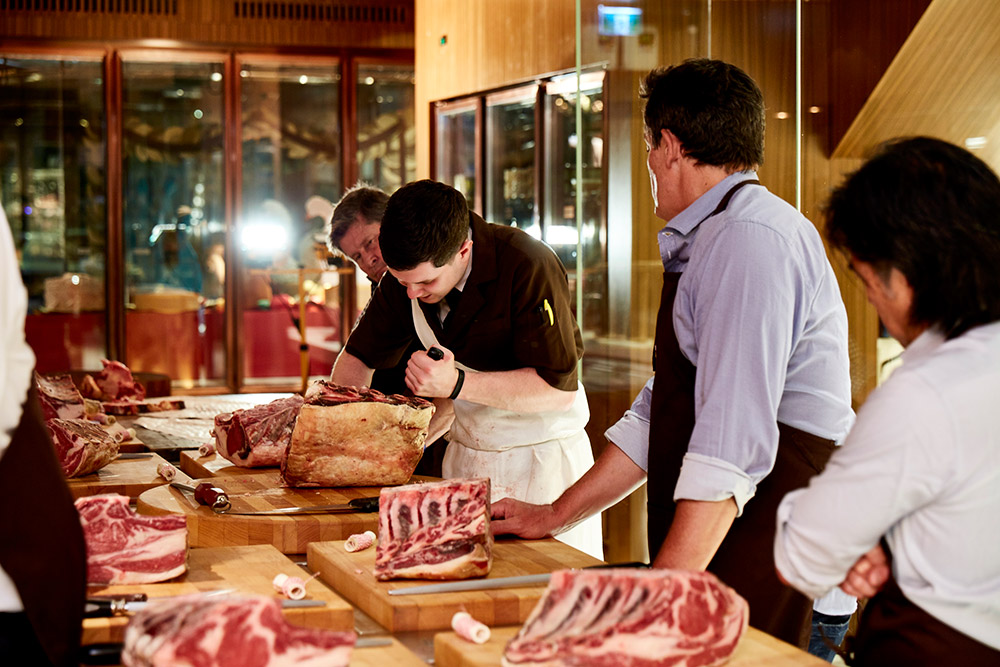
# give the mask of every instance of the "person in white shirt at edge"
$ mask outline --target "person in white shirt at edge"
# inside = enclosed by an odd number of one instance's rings
[[[0,666],[77,665],[84,608],[86,559],[82,528],[43,421],[31,379],[35,356],[26,341],[24,331],[28,297],[21,278],[10,227],[0,205],[0,411]]]
[[[917,137],[889,142],[832,194],[827,210],[827,240],[845,252],[888,332],[905,347],[900,368],[867,398],[846,441],[823,472],[805,488],[789,493],[779,507],[774,552],[779,576],[804,593],[817,596],[839,585],[847,593],[871,598],[862,613],[857,635],[850,644],[854,665],[962,665],[1000,665],[1000,409],[1000,181],[985,163],[964,149],[936,139]]]
[[[667,223],[657,236],[665,273],[654,351],[654,374],[623,418],[605,433],[610,442],[589,472],[551,505],[531,506],[504,499],[494,506],[494,534],[512,533],[531,538],[556,532],[610,506],[647,481],[649,550],[655,567],[712,571],[750,602],[750,625],[805,648],[812,602],[777,580],[773,562],[774,513],[781,498],[819,472],[852,423],[846,310],[820,235],[812,223],[759,183],[754,170],[762,163],[765,114],[763,94],[752,78],[735,66],[715,60],[692,60],[650,73],[643,82],[645,138],[655,213]]]

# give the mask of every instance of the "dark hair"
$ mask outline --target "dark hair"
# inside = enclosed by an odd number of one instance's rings
[[[390,197],[385,209],[380,235],[380,245],[385,263],[395,270],[409,270],[424,262],[431,261],[436,268],[442,266],[451,260],[468,237],[469,221],[468,206],[464,195],[450,186],[430,180],[420,180],[403,186]]]
[[[919,137],[888,141],[859,169],[834,191],[826,207],[826,235],[831,245],[845,250],[870,265],[884,278],[893,267],[901,271],[914,291],[911,323],[939,327],[945,336],[952,339],[973,327],[1000,319],[1000,179],[984,162],[966,150],[935,138]]]
[[[368,224],[381,223],[389,196],[378,188],[359,182],[349,189],[335,206],[327,233],[327,243],[330,250],[342,251],[340,245],[343,238],[361,214]]]
[[[646,101],[644,112],[644,125],[651,133],[654,146],[659,146],[662,130],[668,130],[678,138],[686,155],[702,164],[724,167],[734,172],[756,168],[763,163],[765,112],[763,94],[751,77],[738,67],[718,60],[690,59],[678,65],[652,70],[642,81],[639,96]]]

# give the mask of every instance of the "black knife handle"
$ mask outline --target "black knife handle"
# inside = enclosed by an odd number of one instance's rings
[[[87,618],[108,617],[113,616],[113,600],[89,599],[85,602],[84,611],[84,616]]]
[[[364,497],[351,500],[348,504],[361,512],[379,512],[379,499],[378,495],[373,497]]]
[[[427,351],[427,355],[433,360],[438,361],[443,359],[444,355],[443,351],[436,347],[432,345]]]
[[[80,663],[86,665],[121,665],[121,652],[123,647],[123,643],[100,643],[98,644],[85,645],[80,648]]]

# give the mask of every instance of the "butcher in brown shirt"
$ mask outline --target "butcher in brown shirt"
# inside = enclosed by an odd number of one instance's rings
[[[405,382],[415,394],[434,399],[443,414],[454,414],[442,470],[445,477],[491,477],[494,499],[509,497],[532,502],[551,502],[589,468],[594,458],[584,428],[590,416],[585,393],[576,374],[583,341],[572,311],[565,269],[550,248],[517,228],[489,224],[469,210],[463,194],[448,186],[428,180],[408,184],[389,197],[379,237],[383,259],[389,267],[335,365],[331,379],[339,384],[368,385],[373,371],[397,365],[415,340],[424,348],[409,357]],[[602,553],[599,517],[560,535],[561,540],[599,557]],[[432,346],[442,351],[440,360],[427,354]]]

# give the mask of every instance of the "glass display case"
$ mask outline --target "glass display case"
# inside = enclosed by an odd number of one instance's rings
[[[577,276],[582,275],[580,294],[582,302],[582,315],[577,313],[583,332],[601,336],[607,333],[608,292],[607,239],[607,174],[604,156],[604,72],[593,72],[580,76],[579,93],[582,130],[577,132],[577,76],[560,77],[546,83],[544,98],[544,195],[542,237],[556,252],[567,269],[574,289]],[[581,154],[582,169],[579,183],[576,162],[578,149]],[[580,216],[576,215],[580,191]]]
[[[414,72],[412,64],[359,63],[357,70],[356,97],[358,131],[357,138],[357,153],[358,173],[361,180],[391,193],[404,184],[413,180],[416,170],[416,140],[414,128]]]
[[[536,102],[538,86],[531,85],[486,96],[485,215],[486,221],[520,227],[540,239],[539,214],[536,204]]]
[[[450,185],[464,194],[471,209],[482,212],[481,197],[478,190],[479,152],[479,135],[477,118],[479,109],[479,101],[474,99],[453,103],[439,103],[435,105],[433,169],[433,179]]]
[[[215,258],[222,251],[226,216],[224,182],[224,62],[220,59],[187,59],[183,62],[149,60],[142,55],[122,60],[122,170],[126,321],[125,326],[129,366],[135,371],[164,373],[181,385],[220,384],[225,378],[223,321],[225,304],[221,297],[226,272],[218,270]]]
[[[328,375],[340,345],[335,325],[339,320],[335,299],[337,275],[326,273],[324,226],[342,192],[341,64],[335,59],[311,59],[301,64],[245,59],[239,65],[242,162],[241,204],[237,227],[237,244],[240,251],[243,337],[243,375],[246,382],[256,384],[286,383],[299,377],[304,364],[309,375]],[[306,319],[305,340],[299,326],[303,311]]]
[[[9,222],[29,300],[26,332],[40,372],[100,367],[100,358],[105,355],[106,203],[106,133],[104,108],[103,66],[100,57],[51,58],[10,54],[0,57],[0,203]]]

